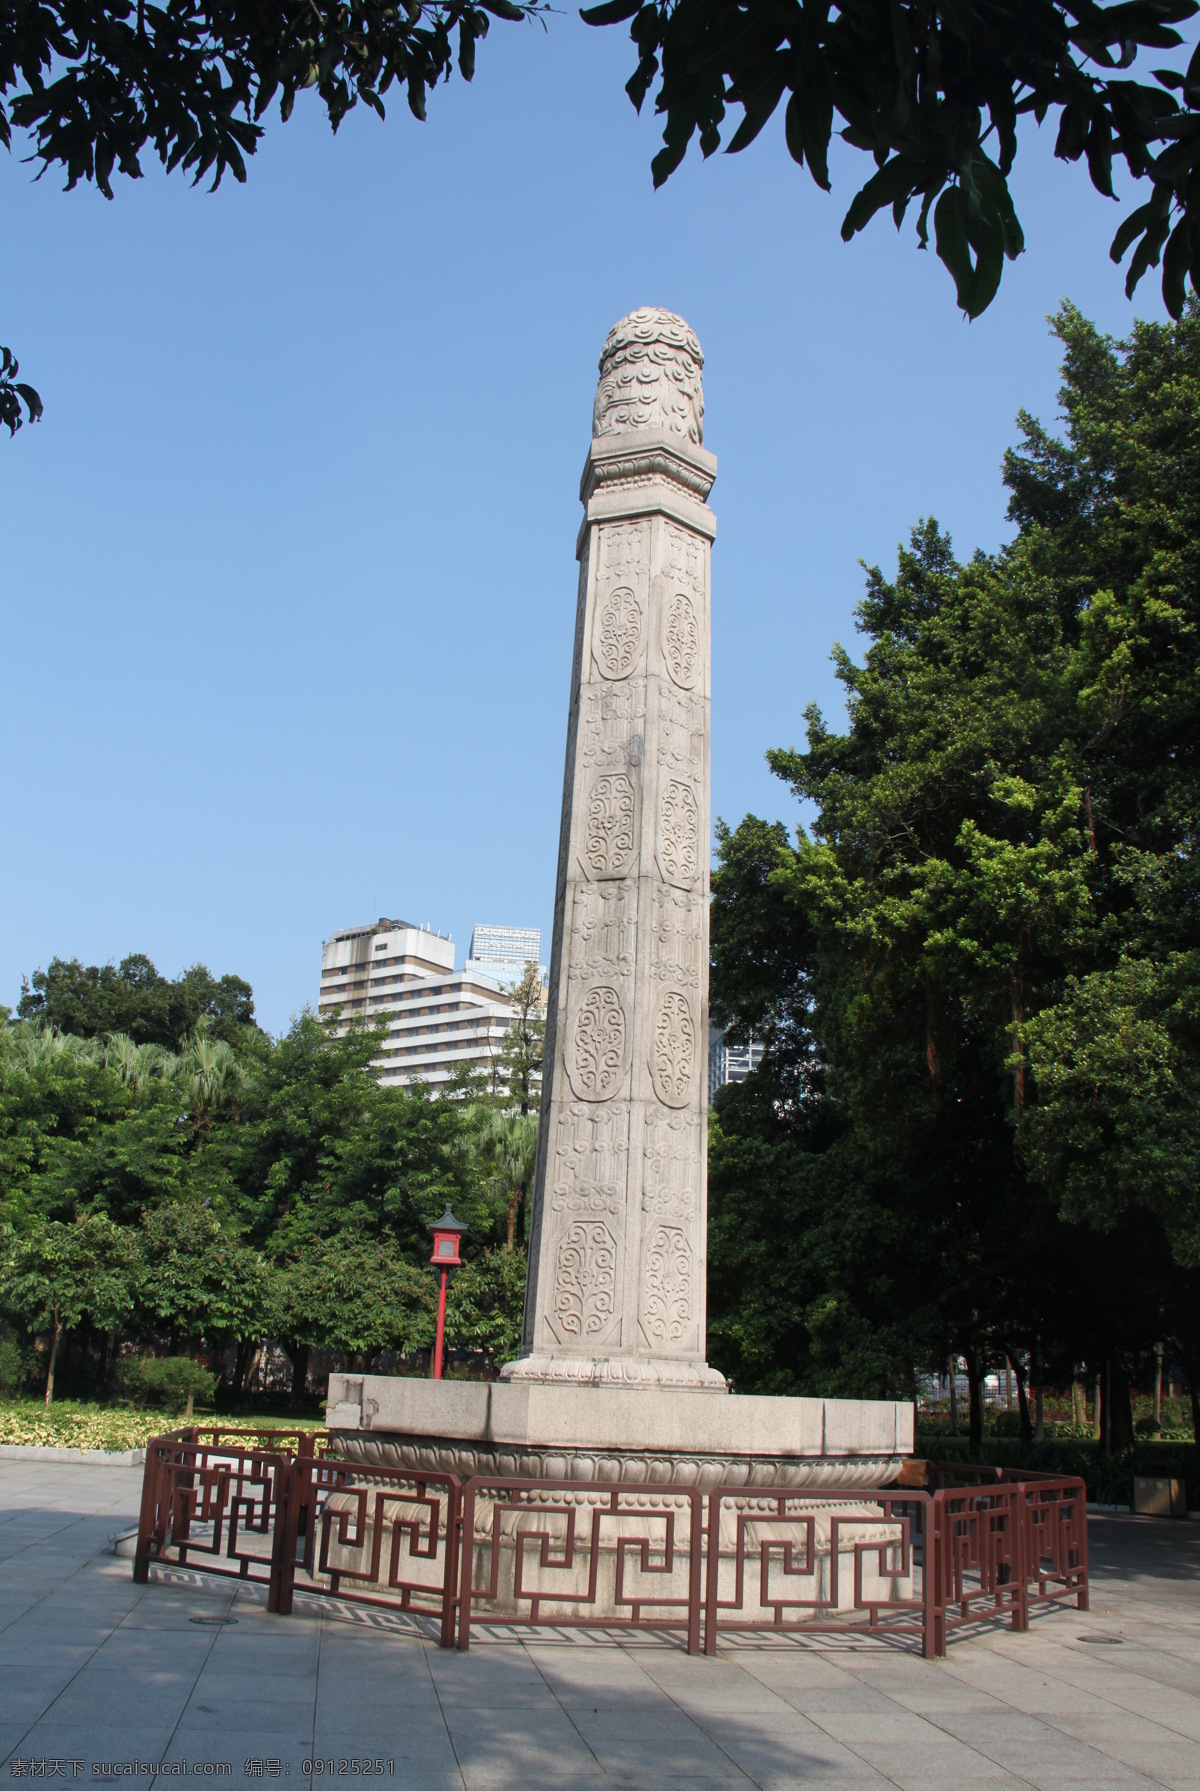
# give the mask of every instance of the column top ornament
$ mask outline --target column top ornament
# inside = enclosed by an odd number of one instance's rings
[[[704,359],[697,337],[683,318],[662,309],[643,306],[624,317],[611,329],[601,353],[593,419],[593,439],[647,430],[702,446],[704,409],[701,377]]]

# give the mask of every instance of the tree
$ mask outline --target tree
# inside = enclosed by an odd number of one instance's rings
[[[656,187],[678,167],[695,135],[706,158],[719,148],[728,107],[741,107],[741,120],[726,146],[736,153],[753,141],[787,95],[783,130],[789,153],[829,191],[828,152],[837,117],[844,142],[873,156],[876,167],[847,210],[841,233],[847,241],[883,209],[891,209],[897,228],[918,200],[917,236],[924,249],[932,213],[936,252],[954,277],[960,307],[973,318],[992,302],[1004,268],[1025,246],[1009,186],[1021,119],[1057,118],[1056,156],[1086,163],[1093,187],[1111,198],[1114,159],[1123,160],[1133,178],[1151,180],[1149,197],[1125,217],[1111,245],[1115,261],[1133,249],[1126,292],[1161,258],[1164,302],[1173,317],[1182,315],[1186,280],[1196,289],[1200,272],[1200,209],[1192,173],[1200,166],[1200,50],[1183,67],[1154,68],[1150,84],[1128,76],[1139,53],[1178,50],[1184,41],[1174,27],[1196,16],[1196,0],[966,0],[952,7],[923,0],[635,0],[606,0],[581,15],[594,26],[628,21],[639,61],[626,89],[639,110],[657,80],[656,111],[665,116],[664,144],[651,165]]]
[[[447,1299],[446,1334],[451,1346],[482,1351],[494,1366],[515,1356],[520,1344],[527,1263],[525,1252],[508,1246],[486,1251],[456,1270],[451,1280]]]
[[[202,1028],[197,1028],[177,1057],[168,1061],[165,1067],[187,1099],[193,1127],[198,1134],[211,1131],[214,1115],[226,1108],[235,1106],[240,1094],[245,1090],[249,1077],[236,1052],[223,1040],[210,1038]]]
[[[1127,1383],[1168,1312],[1184,1359],[1200,1355],[1190,1310],[1200,1256],[1200,1044],[1195,993],[1200,955],[1195,853],[1200,636],[1196,493],[1200,486],[1200,317],[1194,304],[1178,325],[1139,325],[1128,343],[1107,342],[1068,307],[1054,325],[1064,342],[1065,443],[1023,417],[1024,450],[1005,464],[1019,536],[1002,554],[959,564],[934,523],[919,526],[892,582],[872,570],[858,620],[869,645],[862,664],[836,651],[849,714],[842,733],[808,710],[808,750],[769,753],[773,770],[818,810],[812,838],[751,818],[721,836],[713,906],[713,1017],[768,1044],[763,1067],[743,1091],[722,1093],[713,1143],[715,1329],[754,1361],[744,1260],[769,1265],[771,1240],[745,1190],[766,1188],[781,1223],[799,1227],[802,1257],[773,1334],[800,1339],[800,1373],[823,1373],[819,1332],[831,1316],[856,1355],[879,1339],[895,1373],[916,1348],[931,1366],[953,1353],[967,1358],[977,1441],[983,1366],[991,1359],[1103,1366],[1114,1390],[1113,1438],[1131,1437]],[[825,1207],[806,1192],[817,1177]]]
[[[432,1339],[436,1302],[432,1276],[406,1259],[391,1239],[372,1238],[348,1227],[336,1235],[315,1241],[302,1255],[283,1265],[274,1278],[272,1300],[272,1331],[291,1342],[289,1348],[317,1343],[348,1352],[363,1365],[385,1347],[409,1352],[427,1346]]]
[[[499,1066],[503,1097],[522,1115],[535,1114],[539,1111],[545,1036],[546,994],[537,965],[530,963],[513,993],[509,1025],[499,1056]]]
[[[173,981],[162,976],[145,954],[130,954],[118,965],[84,966],[77,960],[52,959],[47,971],[37,970],[23,988],[17,1011],[19,1017],[87,1038],[122,1033],[136,1044],[154,1043],[168,1050],[178,1050],[203,1022],[214,1038],[241,1049],[248,1029],[254,1029],[252,988],[245,980],[229,974],[215,980],[203,964],[195,964]]]
[[[502,1179],[507,1195],[507,1216],[506,1247],[511,1251],[514,1247],[517,1216],[524,1196],[532,1181],[536,1164],[538,1136],[538,1117],[534,1114],[519,1111],[509,1114],[493,1114],[482,1135],[482,1148]]]
[[[99,1329],[110,1330],[133,1311],[138,1266],[135,1246],[129,1234],[98,1213],[70,1223],[37,1220],[22,1236],[9,1235],[0,1264],[0,1303],[34,1330],[49,1329],[50,1339],[44,1403],[52,1404],[59,1348],[64,1331],[89,1321]]]
[[[206,1339],[214,1343],[243,1340],[261,1331],[267,1296],[267,1270],[260,1256],[224,1230],[210,1210],[181,1202],[164,1203],[146,1214],[144,1221],[145,1266],[140,1285],[140,1304],[149,1320],[166,1326],[177,1340]]]

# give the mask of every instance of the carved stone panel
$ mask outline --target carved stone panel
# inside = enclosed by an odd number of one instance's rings
[[[632,977],[635,962],[637,915],[637,886],[635,882],[607,880],[587,882],[581,880],[574,890],[571,918],[572,931],[569,979],[572,985],[615,980],[620,986]]]
[[[625,1070],[629,1028],[623,1002],[617,988],[601,984],[590,987],[581,996],[575,1008],[566,1046],[566,1058],[569,1077],[576,1095],[587,1101],[607,1100],[616,1093]]]
[[[702,699],[682,693],[666,685],[660,687],[657,760],[659,764],[672,774],[698,779],[702,772],[706,723],[705,706]]]
[[[555,1126],[554,1151],[549,1182],[551,1207],[555,1212],[615,1218],[626,1197],[629,1130],[629,1103],[615,1102],[599,1106],[577,1103],[559,1109]]]
[[[645,685],[640,679],[632,687],[627,683],[589,687],[584,694],[582,736],[582,760],[585,767],[626,772],[642,761],[645,721]]]
[[[686,988],[697,989],[700,981],[703,934],[703,898],[695,887],[686,892],[661,883],[654,891],[651,949],[651,977],[654,982],[682,984]]]
[[[660,801],[659,848],[659,867],[665,881],[688,888],[695,880],[700,867],[699,808],[696,796],[691,786],[679,780],[670,779],[664,784]]]
[[[642,1312],[642,1328],[649,1344],[664,1347],[679,1344],[691,1327],[693,1308],[693,1260],[690,1246],[683,1228],[660,1224],[649,1237],[644,1258]]]
[[[583,855],[588,869],[595,878],[621,877],[625,873],[636,850],[636,789],[630,777],[624,773],[606,773],[596,779],[587,795]]]
[[[618,1246],[609,1225],[599,1218],[581,1218],[569,1224],[558,1239],[552,1308],[556,1329],[563,1339],[581,1343],[598,1342],[611,1325],[615,1313]]]
[[[701,1124],[698,1114],[653,1107],[646,1114],[643,1171],[642,1208],[649,1226],[651,1221],[695,1222],[698,1211],[702,1147]]]
[[[698,537],[669,523],[666,530],[665,572],[672,585],[685,587],[702,599],[705,587],[704,572],[704,551]]]
[[[618,586],[598,603],[593,630],[593,656],[602,675],[611,680],[627,679],[637,662],[641,648],[643,616],[641,604],[633,590],[627,586]]]
[[[653,1024],[649,1064],[656,1093],[661,1101],[669,1107],[680,1108],[688,1103],[692,1093],[697,1057],[697,1028],[691,1005],[686,995],[679,989],[668,989],[660,1000]]]
[[[674,683],[689,690],[694,686],[700,666],[700,630],[692,599],[684,592],[678,592],[667,599],[663,607],[662,637],[664,655],[669,673]]]

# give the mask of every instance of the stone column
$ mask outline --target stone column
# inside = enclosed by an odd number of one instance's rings
[[[710,552],[716,521],[706,503],[717,461],[702,445],[702,356],[697,339],[681,317],[642,308],[615,325],[604,346],[581,497],[586,513],[577,544],[580,572],[551,965],[547,1038],[522,1353],[501,1372],[505,1380],[725,1390],[724,1379],[705,1363],[707,1027],[709,854]]]

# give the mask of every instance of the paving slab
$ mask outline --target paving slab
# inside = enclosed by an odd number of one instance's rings
[[[137,1521],[140,1469],[0,1461],[0,1769],[22,1777],[27,1761],[82,1761],[81,1778],[164,1786],[182,1772],[238,1784],[289,1778],[303,1791],[333,1777],[377,1777],[404,1791],[684,1791],[791,1791],[799,1784],[849,1791],[1147,1791],[1200,1791],[1200,1525],[1147,1519],[1092,1519],[1093,1609],[1037,1613],[1026,1636],[999,1628],[953,1641],[947,1660],[933,1663],[888,1644],[734,1638],[713,1659],[690,1659],[673,1638],[552,1631],[479,1631],[467,1655],[440,1651],[429,1625],[341,1604],[299,1598],[291,1618],[267,1614],[264,1588],[175,1569],[134,1587],[129,1560],[107,1553],[110,1534]]]

